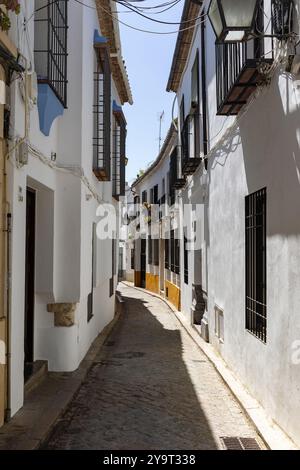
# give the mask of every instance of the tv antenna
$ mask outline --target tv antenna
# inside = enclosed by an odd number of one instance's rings
[[[162,138],[161,136],[162,126],[162,122],[164,118],[164,110],[161,112],[160,112],[158,116],[159,122],[159,151],[160,153],[161,145]]]

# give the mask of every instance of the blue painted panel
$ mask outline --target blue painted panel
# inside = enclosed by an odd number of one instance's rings
[[[107,38],[103,36],[100,36],[98,31],[96,28],[94,31],[94,44],[104,44],[108,42]]]
[[[112,107],[114,112],[118,112],[123,114],[122,107],[123,106],[119,106],[116,102],[117,101],[113,100],[113,104]]]
[[[64,110],[63,106],[49,85],[44,83],[38,83],[38,98],[37,103],[38,107],[40,130],[45,136],[49,136],[50,131],[53,121],[59,116],[63,114]]]

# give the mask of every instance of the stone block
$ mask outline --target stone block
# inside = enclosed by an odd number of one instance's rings
[[[76,303],[53,303],[47,305],[47,311],[49,312],[53,312],[54,314],[54,325],[60,327],[69,327],[74,325],[75,321],[75,317]]]

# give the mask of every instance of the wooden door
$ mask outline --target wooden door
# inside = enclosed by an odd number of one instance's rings
[[[24,344],[25,366],[25,378],[26,376],[26,367],[29,371],[28,365],[32,364],[34,357],[34,292],[35,270],[35,222],[36,200],[36,195],[34,190],[27,188],[26,199],[26,245],[25,268],[25,315]]]

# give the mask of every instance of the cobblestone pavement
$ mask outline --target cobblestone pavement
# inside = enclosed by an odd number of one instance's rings
[[[100,449],[113,450],[140,449],[151,450],[218,449],[222,448],[220,437],[231,436],[258,438],[255,431],[244,415],[240,407],[211,364],[189,336],[168,307],[163,301],[146,293],[121,284],[121,290],[126,302],[125,312],[96,358],[86,380],[62,417],[58,422],[45,448],[52,449]]]

